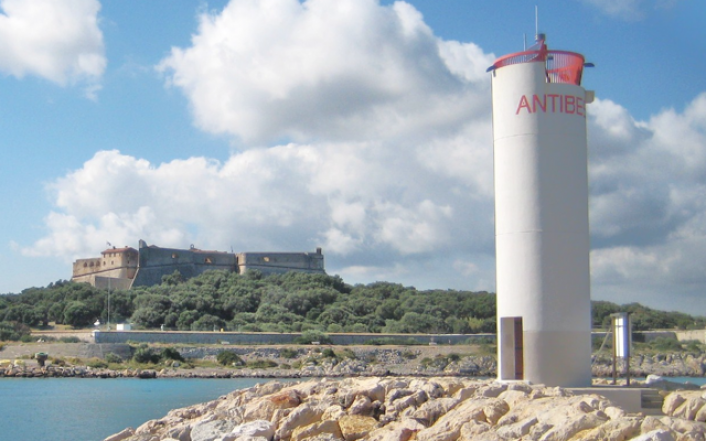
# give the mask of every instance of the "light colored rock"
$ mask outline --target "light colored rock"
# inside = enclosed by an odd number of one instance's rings
[[[411,395],[406,397],[398,399],[392,402],[387,404],[386,407],[387,413],[393,413],[391,412],[397,413],[401,412],[408,408],[417,406],[417,400],[414,395]]]
[[[322,420],[338,420],[343,416],[347,414],[340,405],[333,405],[326,408],[323,413],[321,417]]]
[[[621,419],[608,421],[601,425],[592,429],[580,433],[570,439],[573,441],[584,441],[605,440],[618,441],[629,440],[640,433],[640,420],[636,419]]]
[[[694,417],[694,421],[702,422],[706,422],[706,406],[702,407],[701,407]]]
[[[383,427],[376,429],[369,433],[365,440],[369,441],[407,441],[415,436],[417,432],[426,428],[424,425],[417,421],[412,419],[400,419],[402,420],[392,422]]]
[[[501,399],[493,399],[489,401],[487,405],[483,407],[483,412],[485,415],[485,421],[492,425],[495,425],[499,419],[507,413],[510,409],[508,403]]]
[[[233,441],[237,440],[238,441],[268,441],[268,438],[256,436],[255,437],[251,436],[233,437],[231,435],[227,435],[221,439],[214,441]]]
[[[462,425],[459,432],[459,440],[467,440],[471,441],[477,439],[480,435],[488,432],[492,430],[492,426],[486,422],[482,421],[470,420]],[[499,434],[496,435],[500,436]]]
[[[663,422],[659,419],[653,416],[646,416],[643,420],[641,424],[641,428],[640,429],[642,433],[646,433],[651,432],[657,430],[670,430],[668,425]]]
[[[215,420],[211,421],[206,421],[195,424],[190,433],[191,441],[213,441],[226,435],[232,431],[232,430],[237,424],[236,422],[228,420]]]
[[[354,401],[348,409],[348,412],[353,415],[364,415],[368,416],[372,414],[373,410],[372,403],[371,399],[367,396],[361,394],[356,397]]]
[[[694,432],[700,433],[704,433],[706,430],[706,424],[698,422],[681,419],[677,418],[669,417],[662,417],[660,420],[672,430],[676,432],[681,434]]]
[[[495,431],[502,437],[508,439],[518,439],[524,436],[529,434],[532,428],[538,421],[536,417],[530,417],[523,420],[510,424],[498,427]]]
[[[498,409],[507,408],[507,404],[503,401],[497,398],[479,398],[467,400],[441,416],[433,425],[421,431],[417,435],[417,440],[422,441],[435,441],[456,440],[460,435],[461,427],[466,423],[473,420],[489,423],[484,410],[488,409],[494,412]]]
[[[665,381],[664,378],[658,375],[651,374],[647,376],[645,380],[645,385],[651,385],[660,383],[664,381]]]
[[[133,435],[134,435],[135,431],[131,428],[127,428],[122,431],[112,435],[104,439],[104,441],[121,441],[126,439]]]
[[[371,401],[379,401],[384,402],[386,392],[384,386],[380,384],[380,379],[373,377],[360,380],[355,382],[356,386],[349,392],[351,404],[357,396],[362,395],[367,396]]]
[[[631,441],[676,441],[674,437],[670,431],[661,429],[657,429],[643,434],[632,439]]]
[[[694,420],[699,410],[706,404],[706,400],[705,400],[699,396],[688,396],[685,402],[681,405],[674,411],[673,416],[689,420]]]
[[[316,406],[312,406],[307,403],[305,403],[294,409],[284,420],[279,422],[279,427],[276,431],[276,435],[277,439],[286,439],[290,437],[295,429],[310,425],[320,420],[324,412],[323,408]]]
[[[172,410],[167,415],[167,417],[180,419],[185,420],[198,418],[212,410],[218,406],[219,402],[214,400],[212,401],[184,408]]]
[[[626,416],[626,412],[624,409],[617,407],[613,406],[609,406],[602,410],[607,416],[608,418],[613,419],[613,420],[622,418]]]
[[[592,415],[588,414],[589,415],[583,415],[576,419],[572,419],[564,421],[560,424],[552,427],[541,436],[540,441],[566,441],[571,439],[577,434],[583,431],[587,431],[596,427],[602,423],[603,421],[596,418]]]
[[[679,392],[672,392],[665,398],[663,403],[662,410],[665,415],[673,415],[676,409],[680,406],[686,401],[686,397],[685,397]]]
[[[521,390],[506,390],[499,394],[498,397],[503,400],[508,404],[510,408],[514,407],[516,403],[521,402],[527,400],[528,392]]]
[[[255,420],[235,426],[230,433],[224,436],[222,441],[233,441],[245,437],[255,438],[256,437],[261,437],[267,440],[271,440],[275,432],[273,424],[269,421],[265,420]]]
[[[337,422],[332,420],[325,420],[294,429],[291,436],[291,441],[300,441],[314,437],[319,437],[323,436],[332,437],[338,440],[342,440],[343,438],[340,428]]]
[[[256,399],[246,405],[245,404],[244,418],[246,421],[253,420],[271,420],[273,415],[277,410],[297,407],[302,402],[296,390],[289,390],[281,391],[273,395],[269,395]]]
[[[353,441],[362,438],[372,431],[376,429],[378,425],[378,421],[371,417],[367,416],[352,415],[348,415],[338,419],[338,424],[342,435],[345,441]]]
[[[402,398],[410,396],[416,392],[414,390],[406,388],[402,388],[400,389],[395,389],[391,390],[386,394],[385,401],[387,403],[391,403]]]
[[[178,441],[191,441],[191,426],[185,426],[187,427],[181,426],[182,427],[177,426],[167,431],[167,436]]]
[[[415,401],[415,406],[419,406],[423,404],[429,400],[429,396],[425,391],[421,390],[417,390],[412,396],[412,397]]]
[[[453,397],[461,401],[464,401],[474,396],[478,390],[478,386],[469,386],[471,387],[466,387],[459,389]]]
[[[416,410],[413,414],[415,418],[425,421],[428,425],[432,425],[439,417],[445,414],[461,402],[455,398],[439,398],[437,399],[428,401]]]
[[[477,394],[482,397],[495,398],[499,396],[503,392],[507,390],[507,385],[505,384],[492,383],[492,384],[487,385],[480,388],[479,389]]]
[[[706,438],[704,434],[705,433],[697,432],[687,432],[689,433],[677,434],[676,439],[676,441],[704,441]]]

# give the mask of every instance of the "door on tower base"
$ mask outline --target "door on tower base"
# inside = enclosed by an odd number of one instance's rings
[[[524,376],[523,349],[523,326],[522,317],[504,317],[500,319],[500,380],[522,380]]]

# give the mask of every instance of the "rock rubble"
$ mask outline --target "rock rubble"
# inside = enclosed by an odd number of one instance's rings
[[[600,395],[572,395],[568,390],[520,383],[502,384],[496,382],[450,377],[372,377],[339,379],[322,378],[299,383],[272,382],[233,392],[213,401],[170,411],[164,418],[149,421],[134,429],[130,428],[109,437],[104,441],[357,441],[450,441],[454,440],[495,441],[513,440],[572,441],[590,440],[697,441],[706,439],[706,425],[698,420],[706,416],[704,392],[674,392],[665,399],[664,409],[668,416],[659,417],[628,413]]]

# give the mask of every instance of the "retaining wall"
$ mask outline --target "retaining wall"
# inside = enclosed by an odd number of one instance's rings
[[[301,333],[250,333],[228,332],[192,332],[170,331],[161,332],[147,331],[94,331],[95,343],[125,343],[129,341],[144,343],[191,344],[289,344],[294,343],[295,339],[301,336]],[[372,340],[387,338],[404,341],[414,340],[419,343],[424,344],[434,343],[441,344],[481,343],[495,340],[495,334],[446,334],[442,335],[418,334],[357,334],[333,333],[328,335],[334,345],[342,345],[365,344]]]
[[[129,341],[143,343],[193,344],[292,344],[302,333],[260,333],[226,332],[161,331],[93,331],[94,343],[125,343]],[[496,338],[495,334],[380,334],[358,333],[327,333],[333,345],[345,345],[366,344],[372,340],[389,339],[400,341],[406,341],[413,340],[422,344],[467,344],[494,343]],[[698,340],[703,341],[705,330],[680,332],[670,331],[659,331],[637,332],[633,333],[633,340],[637,342],[648,342],[658,338],[668,338],[682,340]],[[606,332],[592,332],[593,339],[605,339]]]

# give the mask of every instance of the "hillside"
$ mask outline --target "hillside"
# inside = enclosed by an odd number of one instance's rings
[[[495,332],[495,297],[494,293],[451,290],[422,290],[388,282],[377,282],[365,285],[349,285],[337,276],[290,273],[265,277],[255,271],[242,275],[220,271],[212,271],[184,282],[178,273],[164,277],[161,285],[124,291],[99,290],[86,284],[60,281],[43,288],[29,288],[20,293],[0,296],[0,340],[18,339],[29,332],[27,327],[47,328],[50,323],[78,328],[92,326],[95,321],[116,323],[129,321],[139,328],[160,328],[184,330],[205,330],[222,329],[236,331],[297,332],[311,330],[326,332],[447,333],[468,333]],[[682,313],[657,311],[638,304],[619,305],[598,300],[592,304],[594,329],[608,326],[610,313],[623,311],[631,313],[634,330],[704,328],[706,319]]]

